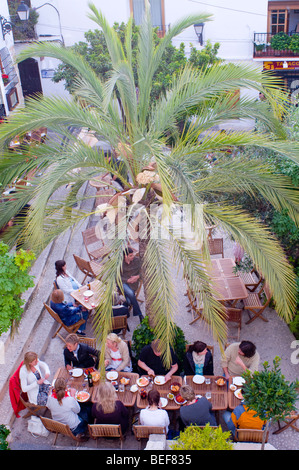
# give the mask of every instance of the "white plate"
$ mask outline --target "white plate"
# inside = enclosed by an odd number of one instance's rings
[[[106,373],[106,377],[108,380],[112,380],[112,381],[117,379],[118,377],[118,372],[116,371],[110,371]]]
[[[167,406],[168,402],[167,398],[161,397],[160,399],[161,403],[161,407],[163,408]]]
[[[83,373],[83,369],[77,368],[76,369],[72,369],[72,376],[75,377],[80,377]]]
[[[86,297],[90,297],[94,295],[94,292],[90,290],[88,290],[84,292],[84,296]]]
[[[233,380],[233,384],[237,386],[241,386],[245,383],[245,379],[241,377],[234,377]]]
[[[195,398],[199,398],[197,399],[202,398],[202,395],[199,395],[199,394],[195,396]]]
[[[164,385],[165,383],[165,377],[163,376],[156,376],[154,379],[154,383],[157,385]]]
[[[142,378],[137,379],[137,385],[141,387],[145,387],[149,384],[149,380],[145,377],[140,377]],[[141,382],[144,380],[144,383]]]
[[[193,382],[196,384],[203,384],[205,381],[205,377],[200,375],[195,375],[193,378]]]
[[[234,394],[236,397],[237,398],[240,400],[244,399],[243,398],[242,394],[242,390],[241,389],[237,389],[234,393]],[[241,393],[241,397],[237,395],[240,393]]]
[[[176,400],[176,397],[174,397],[174,400],[177,405],[183,405],[188,402],[187,401],[186,399],[185,401],[181,403]]]
[[[76,400],[81,403],[84,402],[88,401],[90,397],[90,394],[88,392],[85,391],[81,393],[84,393],[84,396],[86,393],[86,398],[84,399],[79,399],[78,396],[80,392],[77,392],[75,396],[76,396]]]
[[[138,386],[135,384],[131,386],[130,391],[132,392],[136,392],[138,390]]]

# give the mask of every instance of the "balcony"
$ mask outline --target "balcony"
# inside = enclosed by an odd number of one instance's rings
[[[280,58],[288,58],[299,57],[299,34],[291,32],[289,33],[284,33],[282,32],[274,35],[270,33],[254,33],[254,46],[253,57],[254,59],[263,58],[267,59]]]

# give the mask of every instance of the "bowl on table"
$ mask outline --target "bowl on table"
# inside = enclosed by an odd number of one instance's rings
[[[216,386],[223,387],[225,384],[226,386],[227,380],[226,378],[222,376],[218,376],[217,378],[216,376],[215,383],[218,385]]]

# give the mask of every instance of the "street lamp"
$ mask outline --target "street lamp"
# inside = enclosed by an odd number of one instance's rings
[[[203,43],[203,33],[204,23],[197,23],[199,24],[194,24],[194,26],[195,32],[198,37],[198,39],[201,46]]]
[[[17,11],[17,13],[21,21],[27,21],[29,18],[30,8],[25,4],[23,0],[22,0],[19,5]],[[50,3],[43,3],[45,4],[38,6],[40,7],[33,8],[33,10],[37,10],[47,5],[52,7],[53,8],[54,8],[57,13],[59,21],[60,34],[62,41],[61,41],[64,46],[64,41],[62,33],[61,23],[60,18],[60,14],[58,10],[55,6]]]

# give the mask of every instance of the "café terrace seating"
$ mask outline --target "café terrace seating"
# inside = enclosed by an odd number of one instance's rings
[[[141,440],[144,439],[148,439],[151,434],[157,434],[166,435],[166,429],[165,427],[153,426],[137,425],[133,425],[133,432],[136,438],[139,443],[139,447],[141,450]]]
[[[63,323],[58,314],[53,311],[50,306],[49,306],[45,303],[44,302],[44,306],[48,312],[56,322],[60,325],[58,329],[54,334],[52,337],[52,339],[56,337],[57,336],[65,343],[65,339],[60,335],[62,334],[59,333],[62,328],[65,329],[68,334],[75,333],[79,330],[81,325],[85,323],[85,319],[80,319],[79,321],[72,325],[68,326]]]
[[[104,437],[107,438],[118,438],[120,441],[120,446],[121,450],[123,449],[123,445],[124,437],[122,433],[121,426],[120,424],[89,424],[88,426],[89,434],[92,438],[96,440],[96,444],[98,444],[98,438]]]

